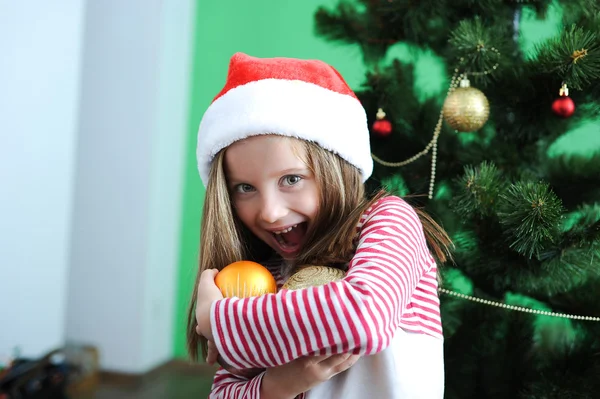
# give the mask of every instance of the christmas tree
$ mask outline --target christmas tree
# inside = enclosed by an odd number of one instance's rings
[[[368,114],[375,171],[368,183],[370,191],[382,186],[423,208],[448,231],[455,245],[453,261],[442,266],[440,295],[445,338],[446,398],[600,398],[600,145],[600,111],[600,3],[596,0],[539,1],[495,0],[354,0],[319,9],[315,15],[317,34],[327,40],[359,46],[367,72],[363,86],[355,89]],[[398,45],[426,53],[442,61],[446,89],[434,95],[424,94],[415,80],[418,65],[393,55]],[[524,43],[521,26],[525,14],[543,21],[551,12],[560,16],[555,34],[527,49]],[[565,151],[565,142],[584,144],[588,152]]]

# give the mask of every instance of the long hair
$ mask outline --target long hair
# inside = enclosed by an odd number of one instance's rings
[[[209,175],[209,181],[207,185],[201,225],[200,251],[198,265],[198,271],[188,311],[187,330],[187,348],[192,359],[197,361],[199,344],[205,357],[207,352],[207,342],[205,338],[198,335],[195,330],[196,325],[195,310],[199,279],[202,271],[213,268],[221,269],[227,265],[239,260],[243,260],[246,252],[240,229],[232,208],[225,178],[224,167],[224,151],[220,151],[212,163]]]
[[[355,167],[340,157],[314,143],[291,138],[293,146],[294,153],[305,162],[314,175],[320,197],[317,213],[306,234],[306,240],[300,253],[293,262],[293,266],[314,265],[325,265],[345,269],[347,264],[352,258],[356,249],[357,225],[363,213],[379,199],[388,193],[381,191],[372,196],[366,197],[360,171]],[[258,261],[265,260],[265,248],[269,255],[273,255],[273,251],[249,232],[235,215],[228,190],[224,164],[224,149],[217,154],[212,163],[207,186],[202,221],[198,272],[188,311],[187,330],[187,345],[189,354],[193,360],[197,360],[199,344],[205,357],[207,352],[207,343],[205,338],[197,335],[196,330],[195,307],[199,277],[202,271],[211,268],[221,269],[232,262],[245,259]],[[432,253],[441,264],[449,258],[451,241],[442,228],[429,216],[421,210],[416,209],[423,226],[427,241]]]

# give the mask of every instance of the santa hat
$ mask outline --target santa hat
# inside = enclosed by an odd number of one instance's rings
[[[211,161],[220,150],[239,140],[255,135],[274,134],[298,138],[313,142],[338,155],[359,169],[364,181],[371,175],[373,166],[370,150],[369,133],[365,111],[360,102],[339,73],[331,66],[321,61],[286,58],[256,58],[237,52],[231,59],[226,84],[207,109],[199,126],[197,146],[197,159],[199,172],[203,182],[207,185]]]

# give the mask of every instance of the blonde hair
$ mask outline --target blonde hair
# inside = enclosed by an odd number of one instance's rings
[[[312,142],[291,138],[296,155],[305,162],[314,175],[320,195],[318,211],[307,232],[306,239],[301,252],[294,261],[295,266],[308,265],[325,265],[345,269],[355,252],[357,233],[356,227],[362,214],[377,200],[387,194],[383,190],[370,199],[366,197],[361,174],[357,168],[333,153]],[[245,260],[263,261],[274,252],[254,236],[244,227],[235,214],[230,198],[226,177],[224,159],[225,150],[221,150],[216,156],[211,165],[201,225],[201,234],[198,272],[188,311],[187,330],[187,348],[192,359],[197,361],[199,344],[205,357],[207,352],[207,340],[196,333],[195,309],[198,283],[202,271],[213,268],[221,269],[234,261]],[[430,248],[440,263],[445,262],[449,253],[450,239],[441,227],[431,218],[420,210],[416,210],[421,219]]]

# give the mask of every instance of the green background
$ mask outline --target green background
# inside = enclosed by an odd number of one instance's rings
[[[224,84],[229,59],[233,53],[239,51],[260,57],[271,57],[278,56],[320,59],[334,66],[344,76],[351,87],[358,89],[366,73],[358,46],[330,43],[315,36],[313,16],[319,6],[333,7],[338,0],[263,0],[203,1],[199,0],[196,9],[192,86],[190,90],[190,114],[186,154],[185,188],[182,213],[182,228],[177,287],[174,353],[176,357],[186,357],[185,338],[187,308],[196,275],[201,212],[204,192],[196,167],[195,153],[197,128],[205,110]],[[426,51],[414,49],[399,43],[390,49],[389,55],[418,65],[414,86],[422,99],[432,96],[441,96],[447,89],[448,78],[442,62],[434,55]],[[589,122],[567,133],[551,150],[554,155],[564,152],[592,152],[600,149],[600,134],[597,123]],[[559,9],[552,9],[546,21],[538,21],[532,13],[523,12],[521,26],[521,44],[525,50],[531,50],[536,43],[556,34],[561,14]]]

